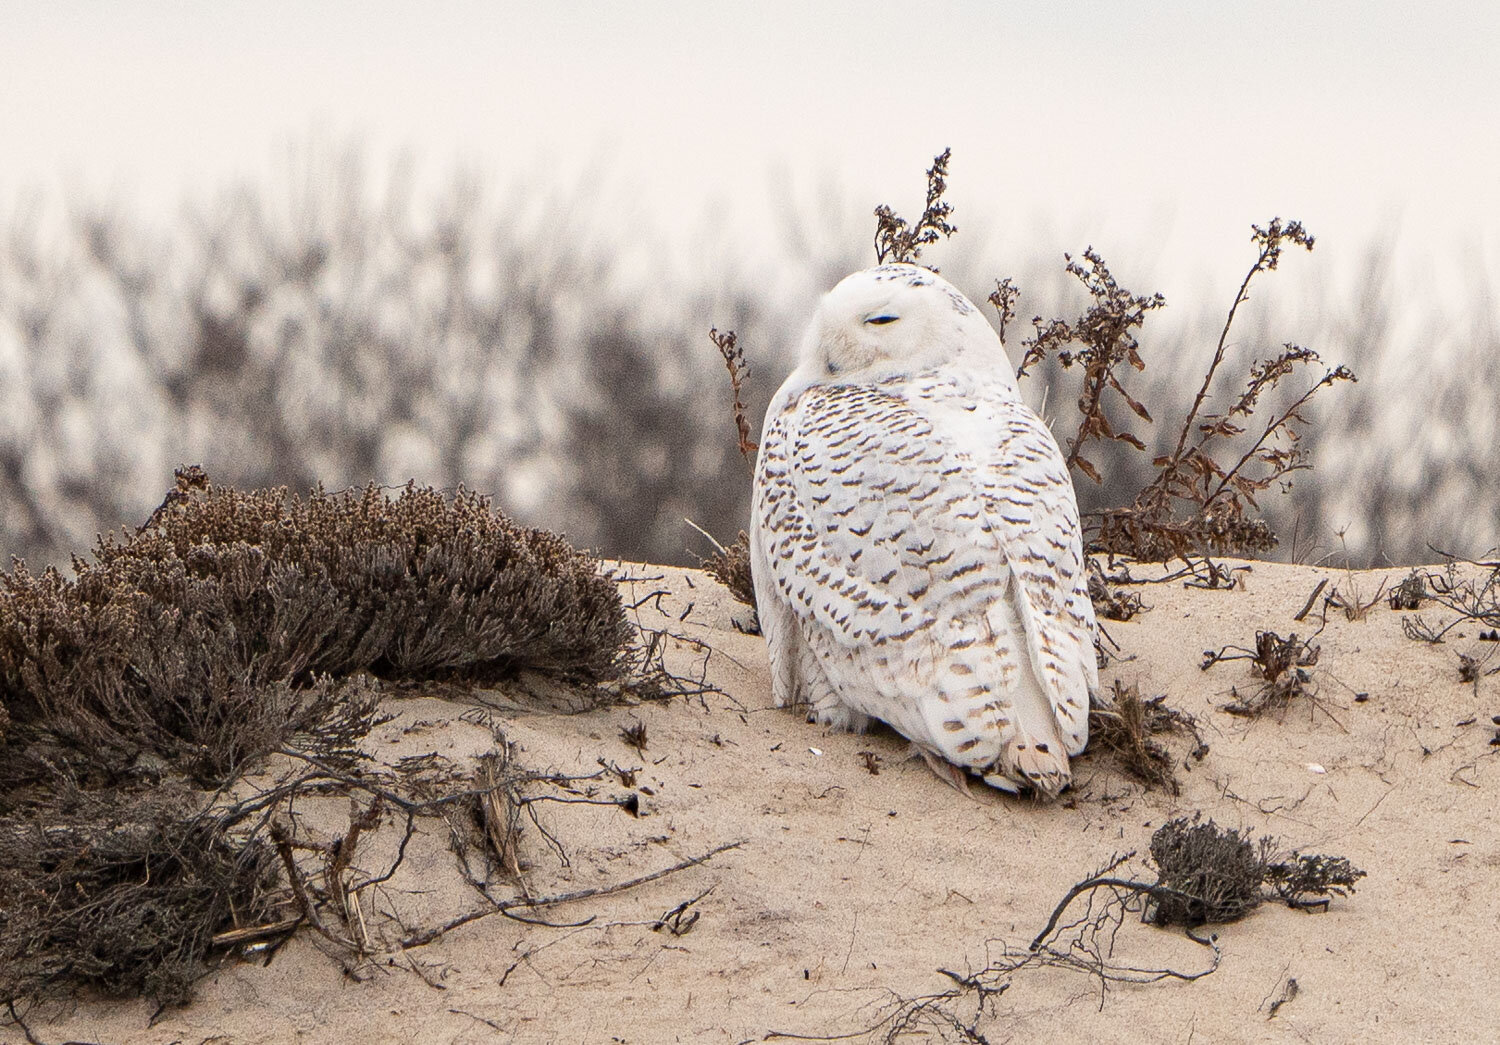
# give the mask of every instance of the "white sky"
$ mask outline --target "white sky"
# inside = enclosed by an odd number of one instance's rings
[[[604,170],[616,198],[647,209],[670,242],[688,250],[706,220],[747,241],[766,234],[775,171],[807,195],[829,182],[864,209],[881,199],[915,212],[921,171],[939,148],[952,145],[959,224],[1053,230],[1048,256],[1093,242],[1113,260],[1119,252],[1169,253],[1188,269],[1231,252],[1233,269],[1242,270],[1248,224],[1277,214],[1302,218],[1326,248],[1364,246],[1387,218],[1400,217],[1402,267],[1419,274],[1500,246],[1500,6],[1493,3],[1064,1],[1055,3],[643,0],[627,3],[202,0],[0,0],[0,214],[27,188],[98,194],[148,212],[168,213],[186,193],[203,196],[233,177],[284,178],[288,144],[318,136],[363,142],[374,160],[405,150],[436,176],[461,164],[506,181],[576,180],[584,170]]]

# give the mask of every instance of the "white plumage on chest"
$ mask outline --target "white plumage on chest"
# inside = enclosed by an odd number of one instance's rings
[[[892,265],[850,277],[825,299],[803,345],[803,359],[769,409],[757,466],[752,523],[752,567],[778,704],[805,703],[819,722],[859,730],[872,718],[884,720],[926,751],[1008,790],[1025,786],[1055,794],[1069,779],[1068,758],[1086,744],[1089,695],[1097,688],[1092,607],[1087,598],[1076,505],[1060,452],[1044,424],[1020,400],[999,342],[970,303],[929,271]]]

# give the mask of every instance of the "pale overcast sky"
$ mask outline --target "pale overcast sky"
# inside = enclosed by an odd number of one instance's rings
[[[669,238],[709,216],[752,237],[764,224],[775,171],[808,190],[831,181],[853,201],[915,202],[922,170],[941,146],[954,148],[954,197],[962,217],[992,226],[1058,227],[1048,252],[1128,239],[1139,246],[1168,229],[1202,258],[1243,251],[1248,224],[1277,214],[1302,218],[1326,245],[1367,243],[1385,218],[1400,216],[1405,263],[1423,270],[1434,256],[1495,249],[1500,238],[1500,6],[1492,3],[1330,2],[876,2],[653,0],[608,4],[234,0],[0,2],[0,208],[29,186],[57,193],[83,189],[153,212],[242,175],[274,182],[290,143],[316,136],[362,142],[375,160],[405,149],[430,176],[463,164],[497,179],[575,179],[590,165],[653,213]]]

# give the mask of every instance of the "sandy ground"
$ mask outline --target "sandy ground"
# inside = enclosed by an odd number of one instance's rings
[[[533,897],[622,882],[735,842],[711,860],[626,891],[529,913],[570,927],[531,925],[490,913],[422,947],[394,947],[401,934],[484,906],[459,872],[440,820],[424,820],[395,877],[363,892],[362,914],[387,953],[347,970],[305,930],[265,961],[230,961],[202,981],[195,1002],[151,1022],[151,1006],[78,996],[31,1010],[30,1028],[41,1042],[733,1042],[888,1030],[902,1003],[954,987],[940,969],[969,974],[1026,947],[1069,886],[1125,851],[1141,853],[1120,871],[1155,880],[1143,859],[1153,829],[1192,811],[1309,851],[1344,855],[1369,872],[1354,894],[1315,914],[1267,903],[1242,922],[1218,927],[1219,967],[1203,979],[1110,986],[1070,968],[1025,967],[984,1004],[975,1039],[930,1023],[903,1041],[1479,1041],[1495,1035],[1500,971],[1500,837],[1494,808],[1500,791],[1499,676],[1460,682],[1457,652],[1500,660],[1474,626],[1460,626],[1436,647],[1410,640],[1383,599],[1357,621],[1330,609],[1311,676],[1317,699],[1250,721],[1220,708],[1258,683],[1243,660],[1199,670],[1205,649],[1252,644],[1257,629],[1308,634],[1320,616],[1293,621],[1320,578],[1347,598],[1368,600],[1402,571],[1359,573],[1254,563],[1241,590],[1194,590],[1175,582],[1141,587],[1149,610],[1107,628],[1124,657],[1101,670],[1197,716],[1211,751],[1180,773],[1181,795],[1145,791],[1096,757],[1077,761],[1073,791],[1049,806],[976,787],[970,800],[938,780],[895,734],[835,735],[771,706],[763,641],[734,627],[749,614],[702,573],[636,566],[629,601],[645,598],[641,623],[678,632],[672,660],[684,672],[703,662],[719,693],[572,715],[540,713],[504,696],[395,698],[370,744],[386,761],[434,752],[460,765],[495,746],[492,727],[502,730],[525,766],[580,776],[607,764],[637,770],[633,789],[612,772],[568,790],[536,784],[532,793],[611,800],[635,793],[641,816],[614,805],[545,801],[534,806],[557,848],[528,823],[522,845]],[[1114,940],[1116,962],[1190,972],[1207,968],[1213,954],[1181,933],[1126,919]],[[357,865],[372,874],[389,865],[401,825],[394,821],[360,847]],[[300,810],[310,827],[336,831],[349,802],[330,799]],[[638,722],[647,730],[643,752],[620,736]],[[964,1024],[976,1017],[972,996],[951,1008]],[[676,934],[661,917],[690,900]],[[24,1040],[14,1025],[0,1028],[0,1041]],[[1170,741],[1180,763],[1191,745]],[[1429,622],[1454,616],[1426,607]]]

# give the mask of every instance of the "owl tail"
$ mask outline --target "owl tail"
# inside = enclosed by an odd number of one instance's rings
[[[1053,798],[1071,783],[1071,773],[1068,756],[1064,747],[1055,737],[1047,740],[1037,740],[1019,725],[1005,747],[995,768],[984,777],[987,784],[1015,792],[1018,784],[1025,785],[1042,797]]]

